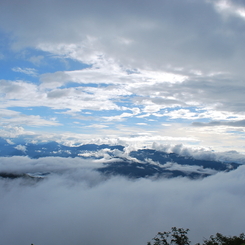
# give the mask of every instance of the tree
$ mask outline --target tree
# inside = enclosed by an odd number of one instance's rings
[[[238,236],[225,236],[217,232],[215,236],[210,236],[210,238],[209,239],[205,239],[203,245],[245,245],[245,237],[244,233],[242,233]]]
[[[189,229],[186,229],[173,227],[172,226],[171,231],[165,232],[158,232],[157,235],[151,240],[154,240],[154,243],[148,242],[147,245],[190,245],[190,241],[187,235]],[[245,245],[245,234],[243,233],[242,233],[238,236],[225,236],[217,232],[215,236],[211,235],[209,239],[204,239],[203,244],[201,245]],[[195,244],[200,245],[200,243]]]
[[[180,228],[172,227],[172,230],[167,232],[158,232],[158,234],[153,238],[154,242],[153,245],[190,245],[190,242],[188,237],[187,234],[189,230],[190,229],[186,229]],[[147,245],[151,245],[151,242],[148,242]],[[209,245],[208,243],[207,245]]]

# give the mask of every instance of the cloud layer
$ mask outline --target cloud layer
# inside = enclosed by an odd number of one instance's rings
[[[64,244],[134,244],[139,245],[144,244],[156,235],[157,231],[167,231],[173,226],[191,229],[189,236],[193,243],[199,242],[217,232],[227,235],[237,235],[243,232],[245,214],[243,210],[244,202],[245,167],[241,166],[237,170],[227,173],[220,173],[202,180],[189,180],[184,178],[152,180],[148,179],[130,180],[118,177],[107,179],[92,171],[89,167],[77,168],[76,159],[64,159],[66,168],[72,166],[68,171],[51,175],[42,181],[34,182],[22,179],[8,180],[1,179],[0,192],[1,196],[0,227],[1,240],[5,244]],[[65,167],[60,161],[51,163],[50,158],[45,158],[40,161],[43,170],[49,169],[50,164],[59,168]],[[22,158],[22,165],[30,165],[30,160]],[[16,159],[12,158],[8,161],[14,163]]]
[[[245,9],[242,1],[204,0],[196,1],[157,0],[153,3],[148,1],[116,1],[107,0],[102,3],[97,0],[92,2],[71,0],[33,2],[29,0],[22,4],[15,0],[1,3],[0,18],[0,34],[3,38],[1,60],[4,71],[0,78],[1,91],[0,96],[0,107],[2,136],[7,135],[6,127],[23,127],[26,133],[47,138],[54,132],[53,139],[62,133],[67,140],[75,134],[87,135],[87,138],[113,138],[124,137],[131,140],[136,134],[140,142],[142,132],[149,137],[151,142],[168,140],[173,142],[204,145],[216,149],[244,151],[243,145],[244,139],[244,77],[243,58],[245,53],[244,38]]]

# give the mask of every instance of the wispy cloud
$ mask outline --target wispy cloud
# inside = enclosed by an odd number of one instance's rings
[[[15,72],[18,72],[26,74],[32,76],[37,76],[37,72],[36,69],[32,68],[25,68],[15,67],[11,69]]]

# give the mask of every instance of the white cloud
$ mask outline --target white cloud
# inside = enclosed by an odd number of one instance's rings
[[[26,146],[24,145],[18,145],[14,148],[23,152],[26,152]]]
[[[43,119],[41,116],[37,115],[26,115],[16,111],[12,110],[0,109],[0,114],[2,118],[0,124],[0,126],[7,126],[5,125],[12,126],[37,126],[55,126],[62,125],[58,122],[53,118],[52,118],[49,120]]]
[[[188,157],[192,157],[196,159],[203,160],[219,161],[224,162],[235,162],[241,164],[245,164],[245,155],[235,151],[228,151],[224,152],[214,151],[209,147],[204,147],[196,146],[196,147],[188,145],[182,144],[160,144],[156,142],[152,143],[152,148],[156,150],[171,153],[175,153],[184,156]]]
[[[245,19],[245,10],[240,1],[240,4],[235,4],[231,1],[227,0],[219,0],[221,1],[217,1],[217,3],[215,3],[217,10],[222,13],[227,15],[231,15],[239,17],[243,19]]]
[[[44,106],[55,109],[67,109],[74,112],[84,110],[82,109],[97,110],[117,110],[121,108],[111,101],[111,97],[114,98],[120,96],[119,89],[112,90],[107,91],[104,89],[93,90],[88,88],[69,88],[48,90],[44,90],[40,87],[36,85],[29,83],[21,81],[6,81],[2,80],[3,90],[2,99],[0,99],[5,102],[1,104],[1,108],[14,107],[30,107],[28,106],[37,107]],[[81,103],[76,103],[79,101]]]
[[[129,117],[131,117],[135,115],[131,113],[125,113],[127,112],[121,114],[121,115],[106,117],[104,117],[105,120],[110,121],[122,121]]]
[[[37,72],[36,69],[32,68],[25,68],[15,67],[11,69],[15,72],[18,72],[26,74],[32,76],[37,76]]]
[[[183,119],[197,119],[199,118],[199,114],[195,112],[191,112],[190,110],[186,109],[178,109],[180,110],[175,110],[168,112],[166,111],[163,115],[163,116],[167,116],[171,118],[172,119],[180,118]]]
[[[143,126],[148,125],[147,123],[137,123],[135,124]]]
[[[11,139],[6,139],[6,142],[11,145],[16,144],[10,140]]]
[[[107,125],[97,124],[93,124],[85,127],[94,128],[107,128],[108,126]]]
[[[34,133],[29,131],[26,131],[23,127],[19,126],[15,126],[9,125],[8,126],[4,126],[0,127],[0,137],[13,138],[23,135],[27,135],[26,136],[30,135],[34,135]]]
[[[173,171],[175,170],[184,172],[188,174],[194,173],[205,174],[213,174],[217,173],[217,171],[210,169],[205,169],[202,167],[198,166],[182,165],[172,162],[168,162],[161,167],[164,168],[168,170]]]

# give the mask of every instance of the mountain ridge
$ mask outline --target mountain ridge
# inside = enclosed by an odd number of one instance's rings
[[[240,166],[240,164],[233,162],[225,162],[212,160],[196,159],[190,156],[183,156],[179,154],[171,152],[171,153],[153,149],[141,149],[129,151],[127,154],[125,151],[125,147],[121,145],[113,145],[103,144],[99,145],[95,144],[86,144],[78,146],[66,146],[53,141],[49,142],[36,144],[32,143],[18,144],[0,138],[0,157],[26,156],[32,159],[36,159],[48,157],[77,158],[89,160],[93,161],[97,160],[101,160],[101,166],[93,169],[105,175],[120,175],[132,178],[165,177],[165,178],[186,177],[193,179],[206,177],[214,174],[218,172],[226,172],[234,170]],[[0,171],[0,177],[12,176],[9,173],[5,173]],[[16,178],[20,177],[17,173]]]

